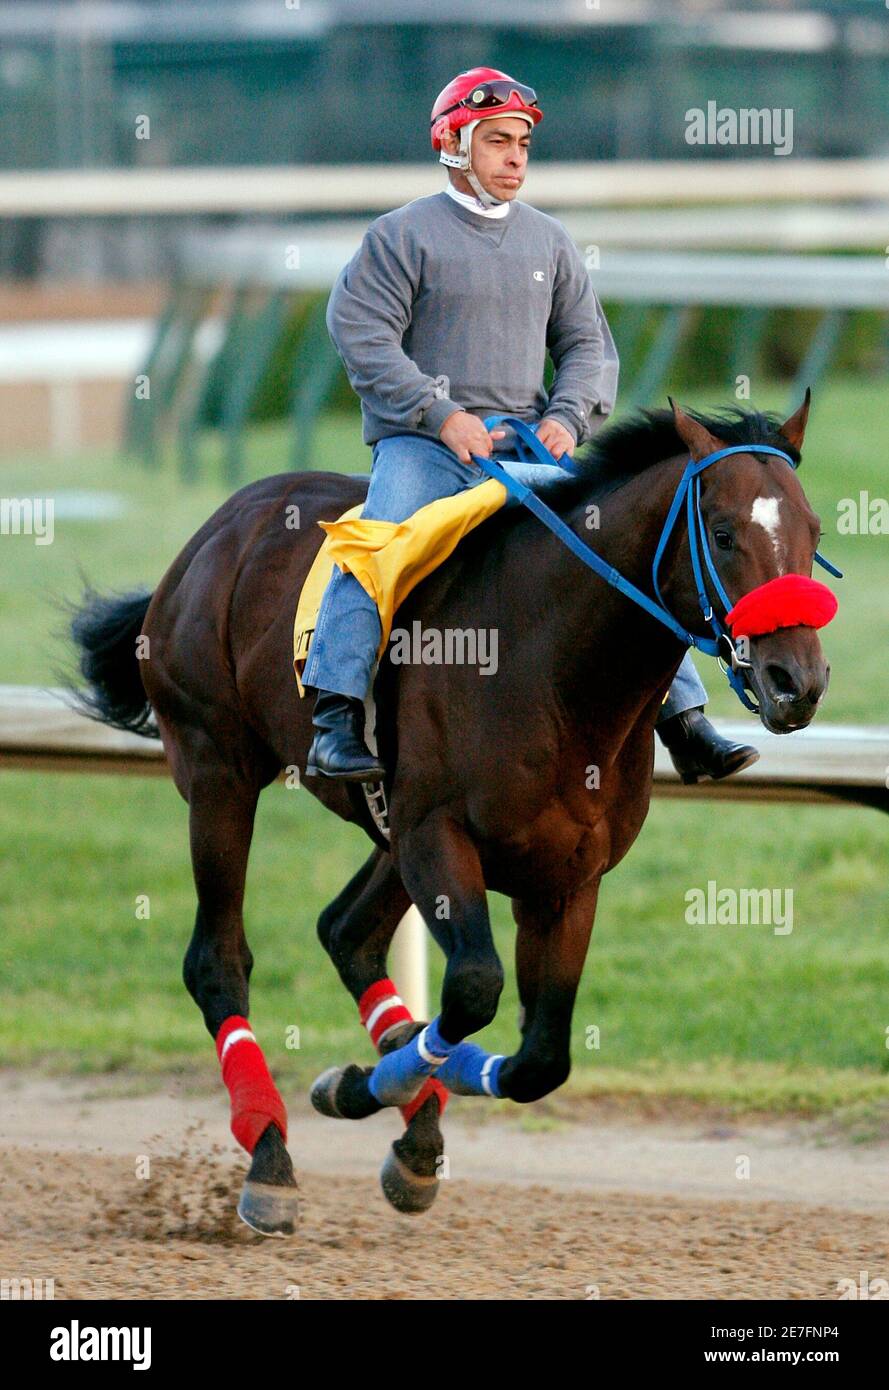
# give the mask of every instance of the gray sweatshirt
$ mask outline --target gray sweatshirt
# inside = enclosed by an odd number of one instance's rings
[[[612,410],[617,390],[618,358],[608,325],[577,247],[560,222],[525,203],[513,202],[505,219],[483,218],[442,192],[410,202],[371,223],[356,254],[338,277],[328,303],[327,326],[361,403],[364,441],[370,445],[385,436],[408,433],[437,437],[446,418],[461,409],[481,417],[504,412],[532,422],[544,415],[562,422],[582,444]],[[556,368],[549,397],[543,385],[546,349]]]

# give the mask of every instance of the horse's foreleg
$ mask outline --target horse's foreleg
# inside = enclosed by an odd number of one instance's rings
[[[491,1054],[469,1041],[456,1047],[438,1072],[438,1079],[457,1095],[486,1095],[526,1102],[538,1099],[563,1084],[570,1070],[570,1031],[574,1002],[594,919],[598,887],[598,880],[566,902],[536,903],[516,900],[512,906],[518,927],[516,958],[519,991],[523,1012],[521,1049],[509,1059]]]
[[[388,952],[395,930],[411,903],[389,854],[378,848],[318,920],[318,933],[341,978],[358,1005],[360,1020],[381,1055],[407,1043],[424,1025],[415,1023],[386,972]],[[389,1201],[404,1213],[426,1210],[436,1198],[443,1144],[439,1123],[448,1095],[435,1079],[429,1079],[412,1101],[401,1107],[406,1133],[393,1144],[382,1172],[383,1190]],[[331,1068],[318,1079],[312,1089],[313,1103],[323,1114],[356,1119],[380,1106],[366,1089],[372,1068]]]
[[[562,1086],[570,1071],[571,1024],[577,989],[585,961],[595,915],[599,885],[596,878],[566,901],[555,904],[517,901],[513,904],[518,930],[516,954],[520,995],[525,1013],[521,1046],[516,1054],[503,1062],[498,1077],[500,1095],[518,1102],[531,1102]]]
[[[246,786],[221,766],[209,773],[197,772],[189,789],[191,854],[199,904],[194,931],[184,962],[184,982],[202,1012],[206,1026],[216,1042],[223,1078],[231,1097],[232,1133],[253,1159],[238,1207],[239,1214],[248,1225],[264,1234],[286,1235],[293,1232],[297,1208],[296,1185],[286,1143],[286,1110],[248,1021],[248,984],[253,961],[244,933],[242,912],[244,885],[258,792],[255,786]]]

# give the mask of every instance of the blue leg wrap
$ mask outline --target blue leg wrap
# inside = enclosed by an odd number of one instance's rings
[[[437,1018],[406,1045],[382,1057],[375,1067],[368,1083],[371,1093],[381,1105],[389,1106],[406,1104],[415,1097],[428,1077],[436,1073],[458,1045],[448,1043],[439,1034]]]
[[[452,1050],[447,1060],[437,1071],[437,1078],[454,1094],[478,1096],[487,1095],[498,1099],[501,1094],[498,1083],[500,1070],[505,1058],[501,1055],[490,1054],[476,1044],[463,1041]]]

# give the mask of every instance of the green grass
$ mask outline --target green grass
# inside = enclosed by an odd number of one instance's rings
[[[822,1108],[889,1101],[889,928],[886,923],[884,826],[877,814],[859,809],[657,802],[629,858],[606,880],[575,1015],[573,1087],[588,1091],[674,1094],[723,1103],[788,1108]],[[0,816],[5,851],[0,869],[0,1053],[6,1063],[86,1070],[191,1068],[209,1078],[215,1066],[210,1040],[181,982],[181,961],[194,916],[184,805],[164,780],[11,772],[3,774]],[[247,931],[255,957],[252,1014],[276,1071],[302,1085],[324,1063],[370,1056],[349,1001],[314,936],[316,916],[368,852],[365,836],[328,815],[307,795],[275,786],[262,799],[248,880]],[[58,522],[53,546],[36,547],[28,537],[4,537],[0,548],[0,680],[50,684],[63,656],[49,595],[76,596],[79,563],[99,586],[154,585],[178,549],[224,494],[211,481],[186,490],[169,467],[149,475],[110,456],[66,462],[26,461],[5,469],[4,495],[41,495],[61,487],[110,489],[126,496],[130,510],[122,522]],[[884,697],[889,537],[837,537],[836,500],[864,488],[885,495],[881,387],[837,382],[820,391],[802,477],[823,520],[825,552],[846,569],[839,617],[823,636],[834,671],[825,719],[888,722]],[[722,886],[794,889],[794,931],[778,937],[766,926],[688,926],[684,893],[712,878]],[[333,420],[322,427],[317,458],[329,467],[368,467],[355,423]],[[264,429],[251,436],[249,471],[255,476],[287,467],[284,435]],[[497,1051],[514,1050],[517,1006],[511,968],[500,1016],[482,1040]],[[499,950],[511,967],[513,932],[507,902],[491,895]],[[737,715],[739,708],[706,661],[704,669],[718,713]],[[285,1029],[300,1027],[300,1050],[287,1050]],[[136,917],[136,898],[148,894],[151,918]],[[599,1049],[584,1045],[590,1026],[599,1028]]]
[[[666,1090],[691,1096],[813,1106],[826,1096],[889,1097],[885,1027],[889,971],[883,868],[873,848],[882,828],[872,811],[811,809],[762,808],[686,806],[657,801],[635,850],[606,881],[574,1023],[575,1082],[587,1090]],[[193,921],[194,897],[187,856],[186,808],[167,781],[11,772],[5,774],[1,821],[6,852],[0,874],[2,916],[0,1046],[5,1062],[106,1070],[212,1062],[210,1042],[180,980],[181,961]],[[256,958],[252,1014],[277,1068],[302,1083],[330,1059],[370,1056],[351,1005],[314,937],[317,914],[367,852],[362,833],[330,817],[307,795],[278,785],[262,799],[248,881],[247,932]],[[765,884],[794,889],[794,931],[778,937],[766,926],[687,926],[684,892],[710,877],[725,885]],[[517,1003],[511,969],[501,1012],[485,1039],[494,1050],[514,1050]],[[498,945],[505,962],[512,959],[512,925],[507,900],[491,895]],[[285,1029],[300,1027],[300,1051],[287,1051]],[[585,1046],[589,1026],[599,1028],[599,1050]],[[135,915],[139,896],[149,899],[149,919]]]
[[[49,497],[62,490],[93,490],[116,493],[128,507],[121,519],[89,522],[57,519],[53,544],[37,546],[29,536],[11,536],[0,539],[0,679],[5,683],[51,683],[54,669],[64,655],[64,644],[59,642],[60,618],[53,605],[56,598],[76,598],[80,591],[80,567],[97,587],[123,588],[142,585],[153,589],[182,546],[228,495],[219,482],[219,448],[212,443],[205,451],[205,477],[194,486],[181,484],[171,460],[154,472],[108,451],[63,460],[41,457],[4,464],[1,495],[9,497]],[[334,418],[320,425],[315,453],[319,467],[358,472],[369,468],[370,454],[360,440],[360,429]],[[287,435],[282,428],[268,427],[252,432],[247,451],[245,480],[289,470]]]

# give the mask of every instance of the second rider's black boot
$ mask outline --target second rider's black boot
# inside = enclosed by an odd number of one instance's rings
[[[670,754],[675,767],[685,785],[696,783],[702,776],[718,780],[734,774],[756,762],[760,755],[754,747],[733,742],[723,737],[705,716],[701,707],[675,715],[656,726],[657,732]]]
[[[382,764],[369,750],[364,742],[365,709],[362,701],[334,692],[318,690],[313,715],[314,737],[308,754],[305,776],[321,775],[344,781],[369,782],[382,780],[385,774]]]

